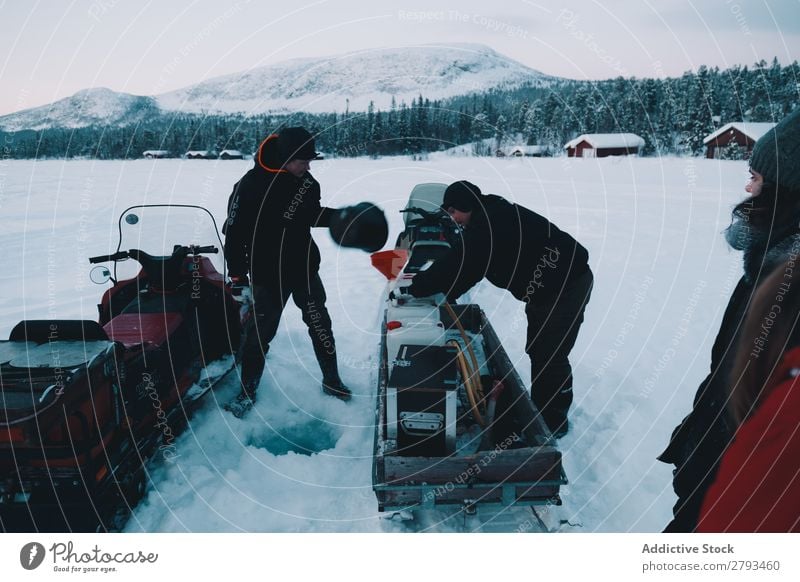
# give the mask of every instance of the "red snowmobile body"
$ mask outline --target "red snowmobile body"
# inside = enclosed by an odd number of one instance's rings
[[[127,208],[120,219],[120,243],[115,254],[91,258],[91,262],[113,261],[116,275],[118,262],[133,258],[142,268],[124,281],[104,273],[114,283],[99,303],[99,321],[22,321],[12,331],[8,340],[0,343],[0,531],[87,531],[119,529],[146,489],[147,462],[160,458],[167,462],[177,456],[174,440],[184,426],[196,401],[218,378],[202,377],[206,364],[229,355],[223,370],[231,369],[240,336],[241,317],[244,312],[208,256],[217,253],[216,239],[199,240],[191,213],[188,221],[196,236],[174,246],[168,256],[154,256],[138,249],[119,250],[132,236],[122,223],[141,229],[138,214],[192,212],[213,222],[211,215],[203,208],[159,205]],[[152,237],[162,242],[166,237],[157,231],[137,233],[139,243]]]

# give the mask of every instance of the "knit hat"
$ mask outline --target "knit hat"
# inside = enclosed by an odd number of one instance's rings
[[[320,158],[320,154],[316,151],[314,137],[305,129],[301,127],[289,127],[281,130],[278,135],[278,148],[285,162],[289,162],[296,159],[301,160],[312,160]]]
[[[470,212],[482,206],[480,202],[481,191],[477,186],[467,181],[463,180],[452,183],[448,186],[445,192],[441,208],[445,210],[452,207],[462,212]]]
[[[765,181],[770,182],[794,191],[800,191],[800,107],[784,118],[773,128],[759,139],[753,149],[750,159],[750,168],[763,176]]]

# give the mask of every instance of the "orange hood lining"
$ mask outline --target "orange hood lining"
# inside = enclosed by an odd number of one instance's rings
[[[280,168],[271,168],[265,164],[262,160],[262,155],[264,146],[266,145],[268,141],[279,138],[278,134],[271,134],[265,139],[260,144],[258,149],[256,158],[259,165],[261,167],[265,170],[272,173],[288,173],[288,171],[284,169]]]

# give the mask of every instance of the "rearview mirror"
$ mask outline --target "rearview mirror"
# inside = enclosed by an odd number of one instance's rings
[[[106,283],[111,280],[111,274],[108,268],[100,265],[93,268],[90,272],[90,278],[93,283],[102,285]]]

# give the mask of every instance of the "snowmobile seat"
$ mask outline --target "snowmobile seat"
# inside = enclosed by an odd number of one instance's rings
[[[179,328],[183,321],[182,316],[178,313],[123,313],[110,320],[104,327],[110,339],[121,343],[127,348],[134,346],[148,344],[154,346],[159,346],[165,343],[170,336]]]
[[[4,363],[13,368],[34,368],[71,369],[89,363],[93,358],[107,350],[111,343],[107,340],[89,341],[67,340],[49,342],[37,345],[30,342],[2,342],[2,344],[18,344],[7,353],[15,352],[13,357]],[[8,349],[5,345],[0,350]]]
[[[19,342],[30,341],[38,343],[51,342],[55,340],[81,340],[86,341],[107,340],[108,338],[104,331],[97,322],[89,320],[22,320],[12,330],[9,337],[10,340]]]
[[[187,299],[181,295],[157,294],[139,294],[122,310],[122,314],[133,314],[142,313],[146,314],[161,313],[173,313],[183,311],[186,307]]]
[[[37,344],[33,342],[19,341],[0,341],[0,366],[7,364],[12,360],[22,357],[37,346]]]
[[[84,372],[96,361],[100,364],[105,362],[105,355],[113,343],[107,340],[88,341],[74,340],[64,340],[37,344],[33,342],[0,341],[0,398],[2,405],[0,412],[0,421],[7,422],[42,409],[48,406],[58,394],[72,385],[74,379],[85,376]]]

